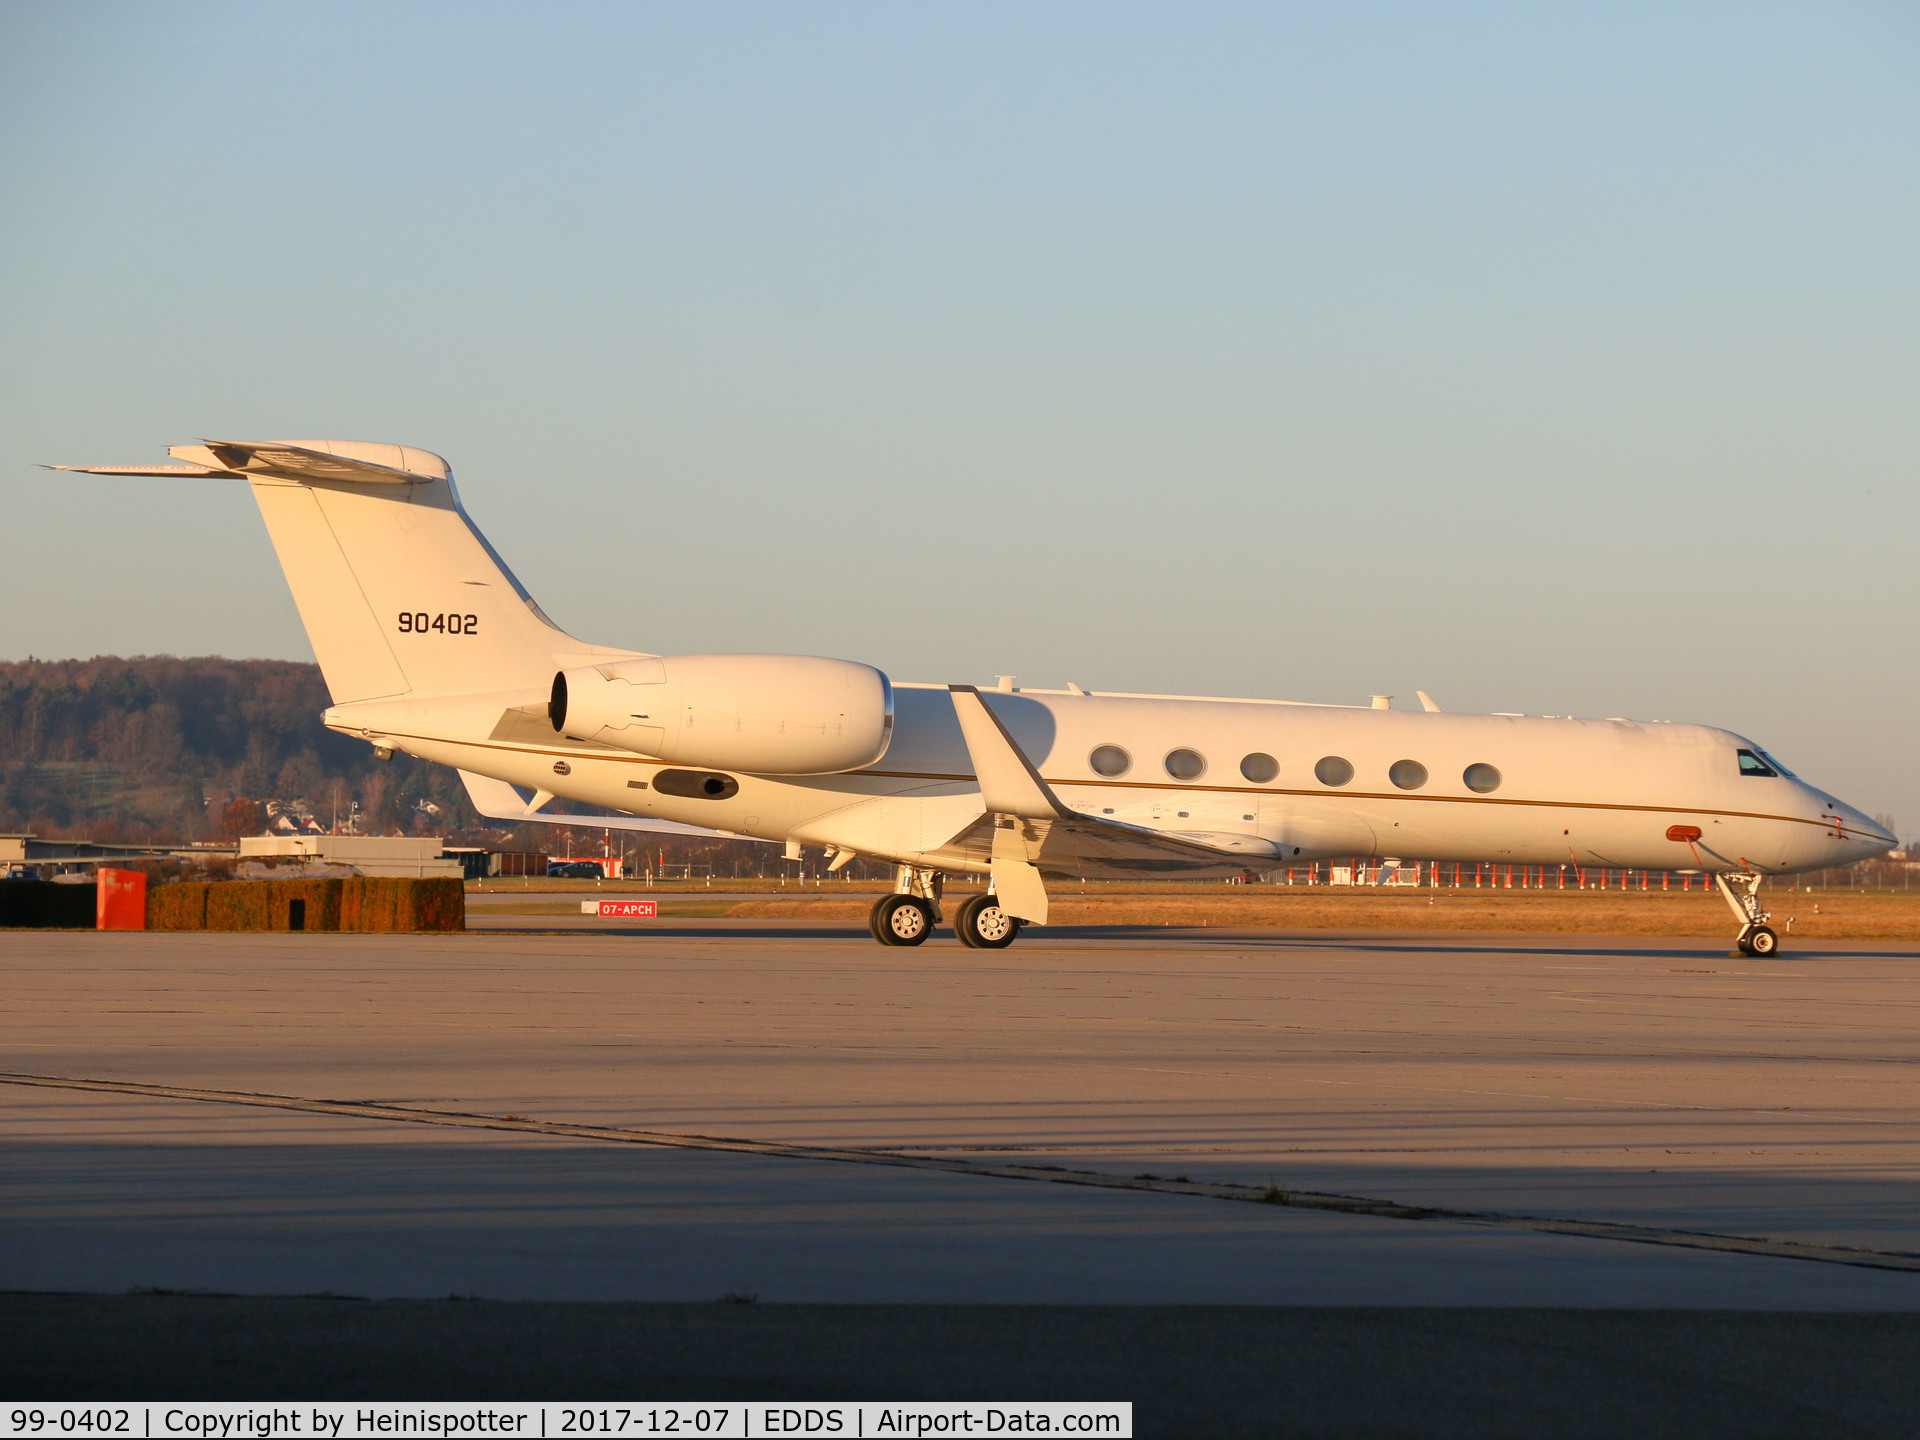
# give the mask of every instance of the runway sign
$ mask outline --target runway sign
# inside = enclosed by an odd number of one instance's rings
[[[635,919],[652,919],[658,917],[658,902],[651,900],[618,900],[602,899],[581,902],[581,913],[602,918]]]

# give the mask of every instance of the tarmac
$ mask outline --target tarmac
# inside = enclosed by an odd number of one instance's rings
[[[1262,1336],[1292,1367],[1245,1362],[1202,1433],[1490,1433],[1485,1388],[1435,1409],[1431,1366],[1537,1352],[1496,1406],[1502,1416],[1575,1434],[1640,1432],[1672,1406],[1589,1404],[1587,1431],[1552,1410],[1573,1392],[1633,1396],[1655,1350],[1669,1390],[1733,1384],[1715,1356],[1779,1361],[1722,1418],[1810,1425],[1817,1415],[1763,1400],[1830,1342],[1856,1358],[1792,1389],[1843,1433],[1911,1433],[1914,1385],[1859,1370],[1913,1375],[1920,1355],[1920,1096],[1915,992],[1920,947],[1863,941],[1756,962],[1706,940],[1205,930],[1031,930],[1010,950],[888,949],[835,924],[491,916],[478,909],[465,936],[10,933],[0,940],[0,1191],[3,1391],[17,1397],[95,1344],[98,1379],[138,1380],[132,1356],[161,1354],[189,1305],[206,1335],[251,1333],[235,1308],[322,1303],[178,1297],[368,1296],[358,1315],[398,1317],[411,1300],[484,1297],[460,1319],[392,1321],[408,1336],[520,1324],[522,1356],[542,1354],[590,1312],[662,1339],[690,1313],[787,1358],[727,1383],[859,1390],[858,1365],[795,1366],[775,1315],[876,1354],[868,1330],[946,1336],[868,1382],[926,1396],[984,1393],[1033,1371],[1012,1338],[1044,1317],[1064,1374],[1146,1387],[1168,1407],[1180,1386],[1117,1360],[1111,1336],[1154,1328],[1163,1371],[1191,1376],[1224,1361],[1222,1333]],[[259,1358],[200,1376],[236,1395],[325,1378],[310,1348],[278,1370]],[[1301,1409],[1307,1354],[1375,1410]],[[1586,1347],[1588,1382],[1547,1383],[1568,1346]],[[506,1379],[416,1368],[480,1399]],[[713,1377],[691,1358],[666,1380]],[[1674,1334],[1722,1339],[1670,1350]]]

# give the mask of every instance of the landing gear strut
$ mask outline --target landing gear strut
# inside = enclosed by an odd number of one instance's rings
[[[1756,873],[1743,872],[1735,874],[1714,874],[1714,880],[1722,895],[1734,912],[1742,927],[1736,941],[1739,952],[1748,956],[1768,957],[1778,953],[1779,941],[1776,932],[1769,927],[1770,914],[1762,909],[1757,897],[1758,887],[1763,877]]]
[[[939,901],[943,878],[939,872],[919,867],[901,866],[897,870],[896,893],[882,897],[870,910],[869,930],[880,944],[890,946],[915,946],[924,943],[941,917]]]

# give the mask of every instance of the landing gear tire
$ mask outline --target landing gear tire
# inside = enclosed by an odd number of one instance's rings
[[[1768,926],[1758,926],[1742,936],[1738,942],[1740,950],[1747,955],[1764,958],[1777,954],[1779,945],[1778,935]]]
[[[1008,947],[1017,938],[1022,922],[999,907],[996,897],[983,894],[971,898],[961,905],[955,916],[955,927],[958,938],[969,948],[996,949]]]
[[[883,897],[871,910],[869,922],[872,933],[881,944],[889,946],[916,946],[928,939],[934,924],[931,907],[917,896],[895,894]]]

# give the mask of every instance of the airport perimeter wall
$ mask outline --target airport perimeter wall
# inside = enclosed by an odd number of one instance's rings
[[[293,931],[385,933],[461,931],[465,928],[464,885],[458,878],[357,877],[332,879],[184,882],[146,888],[143,927],[150,930]],[[0,928],[94,928],[98,922],[98,885],[29,881],[0,881]],[[131,923],[110,928],[143,928]]]

